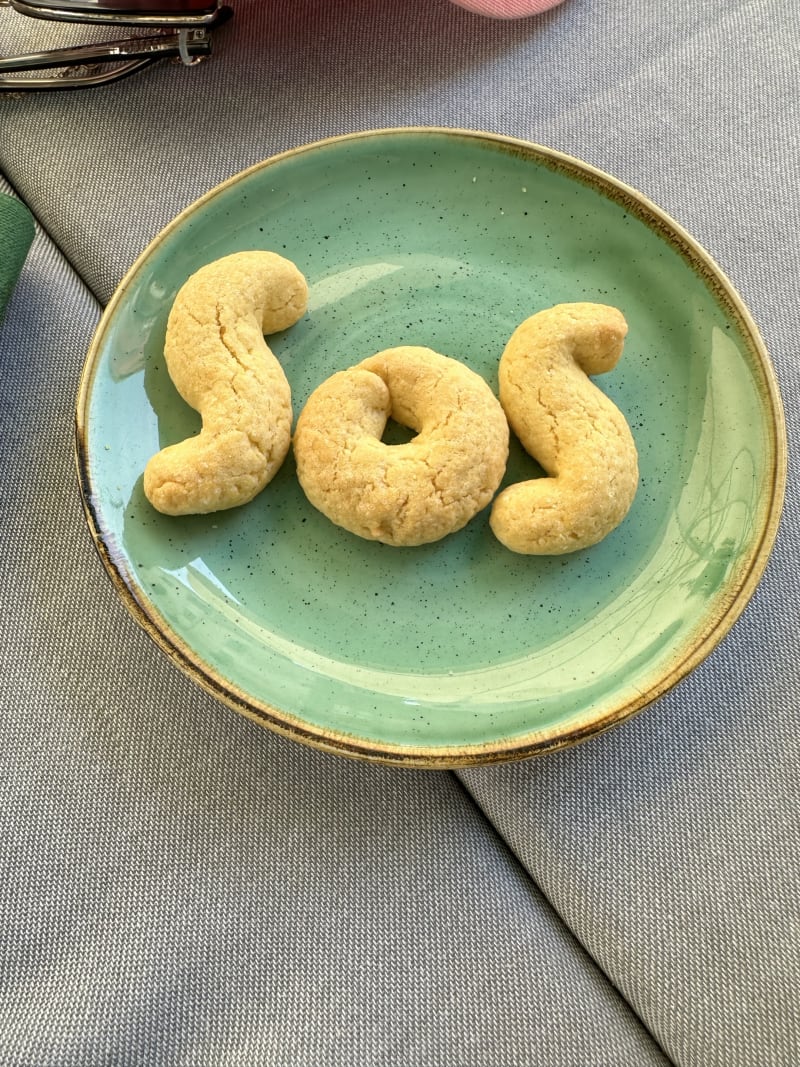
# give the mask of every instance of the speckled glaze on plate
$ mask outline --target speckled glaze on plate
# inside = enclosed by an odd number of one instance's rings
[[[334,138],[269,159],[217,187],[175,219],[134,264],[107,308],[88,354],[77,405],[77,460],[87,518],[102,559],[128,608],[176,664],[222,701],[276,731],[330,751],[406,765],[438,768],[522,758],[583,739],[627,718],[677,683],[713,649],[739,615],[761,576],[776,533],[785,479],[785,432],[780,399],[767,354],[747,310],[712,260],[682,229],[638,193],[583,163],[542,147],[495,135],[441,129],[395,129]],[[308,504],[297,482],[291,455],[272,484],[249,506],[213,515],[178,519],[157,515],[142,495],[142,471],[151,453],[199,429],[199,419],[177,396],[165,370],[162,349],[167,315],[178,287],[201,265],[235,250],[271,249],[295,261],[310,282],[310,309],[298,325],[269,341],[290,378],[296,415],[312,389],[331,373],[390,345],[423,344],[467,363],[497,389],[497,363],[511,331],[526,317],[557,302],[588,300],[615,304],[631,327],[621,364],[597,382],[626,414],[640,451],[641,483],[633,508],[621,526],[595,548],[556,558],[517,557],[492,538],[486,510],[461,531],[433,545],[402,550],[364,541],[334,526]],[[514,445],[504,484],[535,474],[535,465]]]

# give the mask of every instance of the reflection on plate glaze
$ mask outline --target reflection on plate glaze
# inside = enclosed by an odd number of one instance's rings
[[[308,309],[310,314],[317,312],[329,304],[340,300],[403,268],[398,264],[380,262],[378,263],[361,265],[336,272],[317,281],[309,287],[309,302]]]
[[[137,329],[135,334],[125,331],[119,331],[114,339],[113,353],[109,361],[110,372],[113,379],[118,381],[144,370],[148,344],[155,333],[159,347],[163,342],[163,332],[166,316],[176,294],[177,288],[173,287],[168,288],[155,280],[143,287],[141,293],[137,298]]]

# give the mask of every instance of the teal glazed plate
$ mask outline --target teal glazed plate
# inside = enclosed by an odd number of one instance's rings
[[[759,582],[776,534],[785,482],[785,427],[776,379],[756,327],[731,285],[705,251],[660,209],[632,189],[580,161],[540,146],[492,134],[444,129],[412,128],[366,132],[311,144],[264,161],[215,188],[173,220],[136,261],[107,307],[88,353],[77,404],[77,463],[87,519],[101,557],[126,606],[176,665],[224,703],[281,734],[331,752],[409,766],[442,768],[519,759],[579,741],[621,722],[659,697],[697,665],[727,633]],[[492,537],[486,508],[461,531],[426,547],[396,548],[362,540],[331,524],[305,500],[291,453],[274,480],[250,505],[210,515],[171,519],[154,511],[142,493],[142,471],[152,453],[199,430],[199,418],[177,395],[162,360],[165,326],[176,291],[201,264],[247,248],[272,250],[294,261],[310,283],[309,308],[299,324],[269,340],[291,383],[295,419],[311,391],[329,375],[389,346],[424,345],[465,362],[497,389],[497,362],[513,329],[531,314],[560,302],[595,301],[620,307],[630,325],[625,351],[615,371],[595,380],[626,415],[639,450],[641,479],[634,505],[622,524],[593,549],[550,558],[514,555]],[[514,441],[504,485],[542,473]]]

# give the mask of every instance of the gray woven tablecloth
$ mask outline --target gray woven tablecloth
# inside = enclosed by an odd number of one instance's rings
[[[218,31],[213,59],[191,70],[167,62],[106,89],[0,97],[0,191],[20,197],[38,219],[37,235],[0,326],[0,580],[0,1067],[95,1067],[100,1065],[561,1067],[677,1064],[683,1067],[796,1067],[800,1062],[800,902],[798,484],[794,447],[800,404],[800,122],[800,14],[795,0],[568,0],[545,15],[512,23],[487,20],[441,0],[304,0],[298,3],[238,0],[233,21]],[[790,445],[789,487],[783,524],[767,573],[745,613],[711,658],[658,704],[613,732],[573,749],[520,764],[462,772],[410,773],[328,757],[277,737],[214,702],[175,670],[128,617],[94,553],[81,511],[72,452],[74,401],[83,357],[102,308],[136,255],[177,212],[224,178],[278,151],[329,135],[367,128],[413,124],[477,128],[522,137],[569,152],[637,187],[685,226],[715,257],[745,299],[767,343],[784,394]],[[84,32],[0,10],[0,48],[6,55],[77,40]]]

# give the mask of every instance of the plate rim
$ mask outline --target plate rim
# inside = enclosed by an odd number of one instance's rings
[[[137,623],[178,668],[222,704],[281,735],[323,751],[379,763],[426,769],[446,769],[517,761],[570,746],[608,730],[644,710],[690,674],[727,635],[748,604],[763,575],[779,530],[785,494],[788,458],[786,422],[777,375],[757,325],[735,286],[710,253],[678,222],[643,193],[605,171],[568,153],[520,137],[461,127],[409,125],[362,130],[322,138],[276,153],[229,176],[182,209],[151,239],[124,274],[97,322],[80,374],[74,417],[74,456],[83,511],[96,550],[120,598]],[[103,527],[92,486],[88,440],[88,415],[101,342],[118,306],[153,253],[180,226],[207,203],[250,176],[286,160],[338,144],[381,137],[455,137],[536,160],[594,188],[628,209],[679,253],[738,324],[749,349],[752,363],[760,368],[766,405],[771,411],[771,490],[760,536],[751,549],[750,562],[735,587],[727,591],[688,644],[652,686],[598,718],[586,717],[566,730],[553,727],[489,741],[458,745],[413,745],[375,740],[309,723],[297,715],[257,699],[215,672],[165,620],[124,566],[125,554]]]

